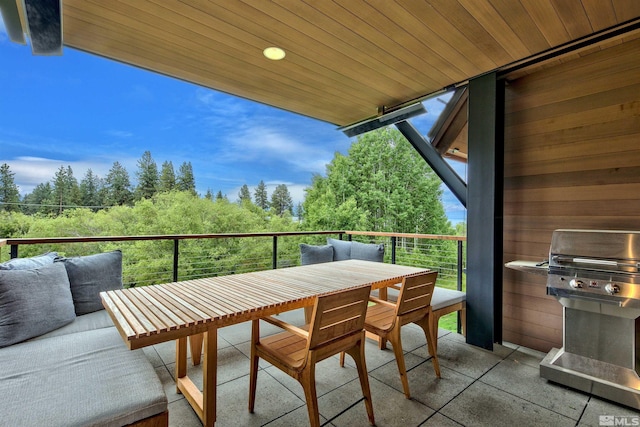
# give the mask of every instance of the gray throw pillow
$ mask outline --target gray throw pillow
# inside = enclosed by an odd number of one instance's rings
[[[384,244],[365,244],[358,242],[352,242],[351,253],[351,259],[366,260],[368,261],[383,262],[385,249]]]
[[[47,265],[53,264],[54,260],[59,256],[56,252],[49,252],[42,255],[37,256],[28,258],[16,258],[0,264],[0,270],[25,270],[32,269]]]
[[[333,246],[334,249],[333,258],[334,261],[348,260],[351,259],[351,247],[352,241],[347,241],[339,240],[331,238],[327,238],[327,243]]]
[[[66,325],[75,319],[75,315],[68,277],[63,264],[51,264],[39,268],[27,270],[0,270],[0,347],[11,345],[46,333]]]
[[[301,258],[301,264],[305,265],[329,262],[332,262],[334,253],[333,246],[329,245],[315,246],[302,243],[300,244]]]
[[[104,309],[99,294],[100,292],[122,288],[122,254],[120,250],[92,255],[59,259],[65,266],[69,279],[76,315],[82,315]]]

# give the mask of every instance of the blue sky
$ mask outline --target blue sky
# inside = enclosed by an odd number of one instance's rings
[[[190,161],[193,167],[198,192],[204,195],[209,188],[215,194],[220,190],[232,201],[236,200],[240,187],[246,183],[252,190],[263,179],[270,194],[278,184],[286,184],[296,204],[304,199],[304,190],[310,183],[313,174],[324,174],[335,152],[346,154],[353,141],[331,124],[274,108],[68,48],[59,57],[33,56],[30,47],[10,43],[0,20],[0,162],[9,164],[22,194],[30,192],[36,184],[50,181],[58,167],[70,165],[79,182],[89,168],[104,178],[115,161],[119,161],[128,171],[134,184],[138,158],[148,149],[159,168],[165,160],[172,161],[176,172],[183,161]],[[426,133],[444,105],[434,100],[425,104],[428,114],[410,120],[422,133]],[[448,216],[454,223],[464,219],[464,209],[447,189],[443,199]]]

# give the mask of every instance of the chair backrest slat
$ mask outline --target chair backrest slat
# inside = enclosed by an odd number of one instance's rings
[[[329,342],[339,338],[363,330],[369,295],[371,288],[368,286],[334,293],[318,297],[314,310],[310,326],[309,347],[310,350]]]
[[[403,279],[403,285],[399,294],[396,309],[396,315],[401,315],[420,309],[426,310],[430,305],[434,290],[437,276],[437,271],[431,271],[413,274],[415,275],[407,276]]]

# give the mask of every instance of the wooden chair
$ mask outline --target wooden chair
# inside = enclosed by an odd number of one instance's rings
[[[314,306],[310,324],[304,328],[300,328],[271,317],[261,319],[282,328],[284,332],[261,339],[259,331],[259,320],[254,320],[252,326],[252,335],[249,404],[249,412],[253,413],[257,383],[258,361],[260,357],[267,361],[300,382],[304,390],[311,426],[320,426],[315,380],[315,363],[341,352],[348,352],[356,363],[370,425],[375,425],[364,351],[365,332],[363,328],[367,307],[370,287],[363,287],[334,293],[318,297]]]
[[[437,377],[441,377],[439,365],[435,348],[435,342],[438,336],[434,336],[430,318],[432,314],[430,305],[438,272],[432,272],[418,273],[404,278],[396,304],[372,296],[368,299],[376,304],[369,307],[367,313],[365,323],[365,330],[379,337],[379,345],[381,349],[386,348],[386,342],[391,341],[406,398],[410,399],[410,394],[401,341],[401,327],[410,323],[415,323],[423,329],[426,338],[429,353],[432,357],[433,366]],[[344,365],[344,357],[341,353],[340,364]]]

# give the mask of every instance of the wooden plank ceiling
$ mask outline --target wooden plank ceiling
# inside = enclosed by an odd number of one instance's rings
[[[379,107],[394,108],[544,51],[630,20],[640,17],[640,1],[636,0],[315,0],[183,0],[63,0],[63,37],[65,45],[242,97],[342,126],[376,116]],[[267,46],[277,46],[286,50],[286,58],[280,61],[268,61],[261,53]]]

